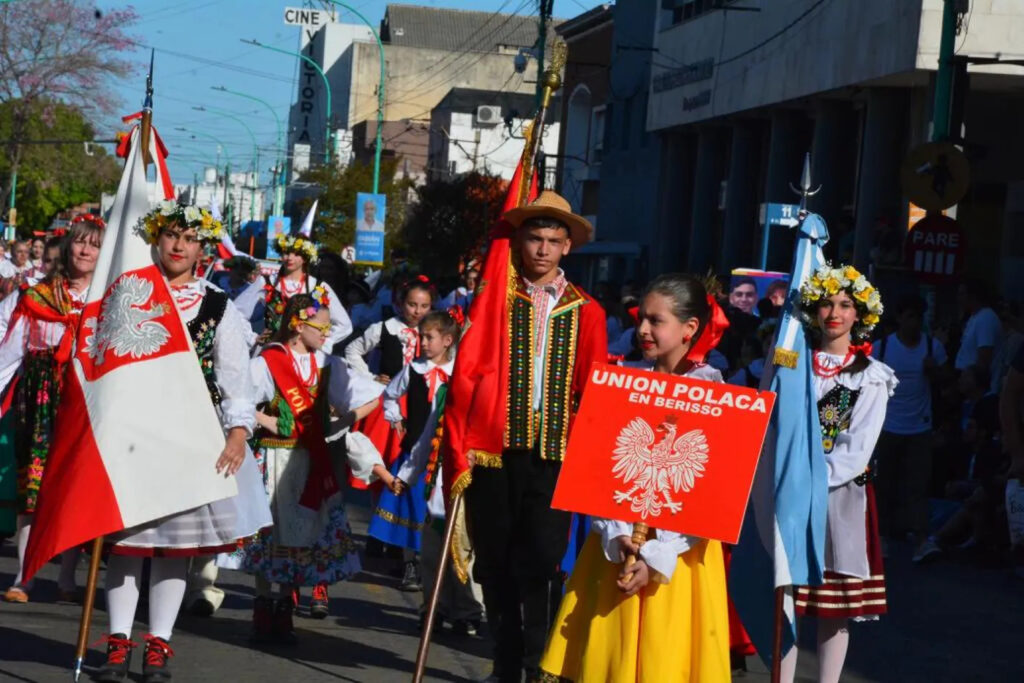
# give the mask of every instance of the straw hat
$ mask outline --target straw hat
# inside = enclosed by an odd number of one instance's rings
[[[593,234],[593,227],[589,221],[573,213],[569,202],[553,191],[543,190],[533,203],[526,206],[513,209],[504,214],[504,219],[517,229],[528,219],[541,217],[555,219],[565,224],[569,230],[572,247],[580,246],[592,240]]]

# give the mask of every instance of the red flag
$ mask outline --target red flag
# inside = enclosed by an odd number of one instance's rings
[[[236,495],[236,479],[218,476],[213,465],[224,445],[224,435],[211,401],[203,400],[208,392],[190,338],[148,244],[134,230],[149,208],[139,129],[134,130],[126,162],[62,388],[54,432],[37,503],[25,561],[25,578],[29,580],[46,561],[64,550],[101,536]]]
[[[492,231],[490,244],[485,260],[477,293],[470,306],[468,326],[461,339],[446,399],[442,473],[445,498],[450,501],[454,494],[461,493],[471,481],[467,457],[470,452],[499,456],[503,449],[508,383],[508,355],[502,351],[508,347],[508,293],[514,270],[511,264],[511,239],[514,231],[506,221],[500,219]],[[521,161],[510,183],[502,214],[518,206],[523,169]],[[536,174],[532,174],[528,202],[537,196]]]

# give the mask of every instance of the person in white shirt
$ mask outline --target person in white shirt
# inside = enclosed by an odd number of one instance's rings
[[[899,323],[898,330],[884,338],[873,350],[872,356],[892,368],[899,382],[890,400],[882,431],[875,449],[880,532],[883,538],[899,538],[908,533],[919,552],[928,532],[928,494],[932,465],[932,382],[947,361],[946,351],[940,341],[922,332],[926,302],[914,293],[901,301],[896,310]]]
[[[988,287],[980,280],[970,279],[961,284],[958,290],[958,304],[969,316],[966,323],[954,365],[957,370],[962,370],[976,364],[987,372],[991,372],[993,360],[1000,349],[1002,342],[1002,325],[997,314],[991,307]],[[998,378],[993,377],[994,386],[998,386]]]
[[[371,199],[365,201],[363,205],[363,214],[362,218],[358,223],[357,229],[379,232],[384,232],[385,228],[384,224],[376,218],[376,213],[377,209],[375,201]]]

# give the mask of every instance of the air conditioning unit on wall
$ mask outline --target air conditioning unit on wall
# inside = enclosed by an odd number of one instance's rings
[[[500,106],[487,105],[477,106],[476,115],[476,124],[490,126],[499,125],[502,121],[502,111]]]

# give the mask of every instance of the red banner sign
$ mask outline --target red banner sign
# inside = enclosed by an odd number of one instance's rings
[[[754,473],[775,399],[775,393],[638,369],[594,364],[577,415],[551,506],[556,508],[611,519],[645,523],[656,528],[734,543],[738,540]]]

